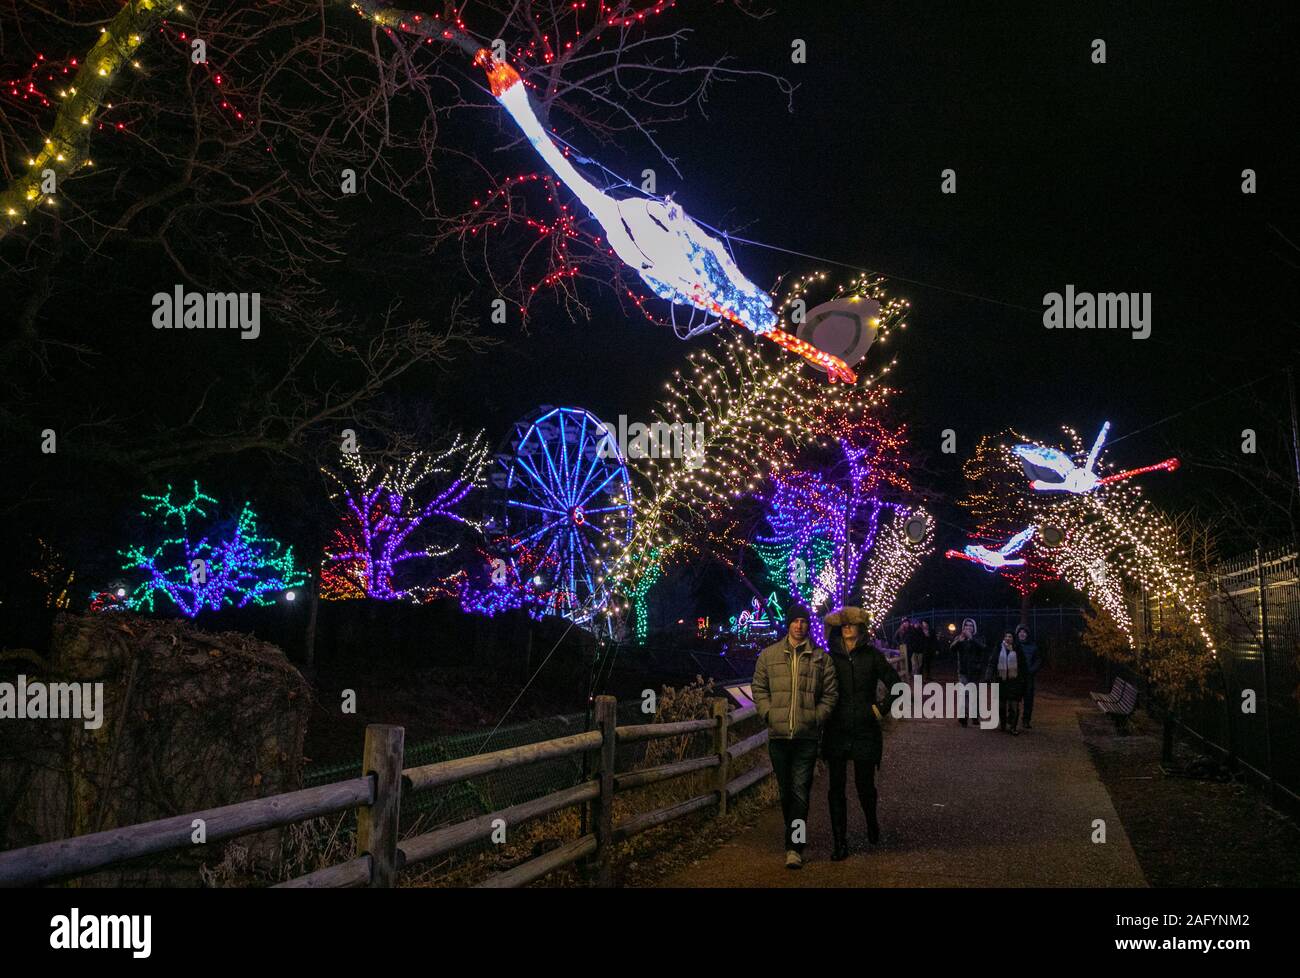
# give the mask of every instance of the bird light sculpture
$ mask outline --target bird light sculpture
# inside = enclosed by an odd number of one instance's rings
[[[656,295],[676,304],[687,305],[743,327],[803,357],[826,371],[831,381],[855,382],[856,375],[841,358],[833,356],[779,328],[771,296],[745,277],[721,242],[703,229],[675,201],[638,197],[614,198],[583,176],[549,136],[535,113],[520,75],[511,65],[496,59],[487,49],[479,49],[474,63],[486,71],[491,91],[555,175],[576,195],[603,229],[609,245],[618,258],[635,271]]]
[[[1020,459],[1022,467],[1034,490],[1045,492],[1068,492],[1076,494],[1086,494],[1103,485],[1131,478],[1144,473],[1159,470],[1172,471],[1178,468],[1180,462],[1174,457],[1155,464],[1102,476],[1096,474],[1095,465],[1111,426],[1105,421],[1083,466],[1077,466],[1070,456],[1057,449],[1040,445],[1022,444],[1013,447],[1012,452]]]
[[[1025,565],[1025,558],[1014,557],[1031,538],[1036,529],[1033,524],[1015,535],[1000,548],[995,550],[978,544],[967,545],[962,551],[951,550],[947,551],[946,557],[967,560],[980,564],[986,571],[992,573],[1005,567]]]

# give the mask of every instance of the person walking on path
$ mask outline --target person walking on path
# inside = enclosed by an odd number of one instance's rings
[[[921,675],[923,671],[925,650],[927,646],[926,637],[928,632],[923,631],[921,622],[917,619],[912,619],[906,636],[907,643],[906,652],[908,659],[909,675]]]
[[[780,795],[783,815],[787,868],[802,868],[802,856],[806,843],[810,797],[820,736],[838,700],[836,672],[830,656],[808,640],[810,613],[806,607],[797,605],[787,610],[788,634],[784,639],[764,649],[756,663],[751,688],[758,716],[767,724],[769,755]]]
[[[1006,632],[998,650],[989,660],[987,680],[998,683],[1000,721],[1000,729],[1013,735],[1019,735],[1020,702],[1024,694],[1024,677],[1025,671],[1023,653],[1018,650],[1016,640],[1011,632]]]
[[[951,646],[956,655],[959,682],[964,685],[978,683],[983,679],[986,666],[986,651],[983,645],[976,637],[976,624],[973,619],[967,618],[963,620],[961,632]],[[967,726],[968,719],[963,716],[957,719],[962,728]]]
[[[1032,729],[1032,718],[1036,680],[1036,676],[1042,665],[1042,658],[1038,644],[1030,640],[1030,635],[1026,626],[1020,625],[1017,631],[1017,641],[1024,658],[1024,684],[1023,729],[1028,730]]]
[[[913,669],[911,652],[913,647],[913,622],[907,618],[903,618],[894,634],[894,646],[899,652],[905,666],[910,673]]]
[[[937,638],[931,633],[929,620],[922,620],[920,624],[922,648],[922,676],[923,682],[929,682],[931,677],[932,662],[938,646]]]
[[[846,607],[824,617],[827,641],[837,680],[838,699],[823,736],[822,756],[826,760],[829,774],[829,807],[833,838],[832,861],[845,859],[849,852],[847,838],[848,805],[846,796],[848,763],[853,762],[856,792],[866,818],[869,842],[879,842],[877,811],[878,793],[873,779],[883,756],[882,710],[887,710],[893,699],[893,685],[899,681],[898,674],[867,636],[867,614],[859,607]],[[885,705],[881,707],[877,701],[877,684],[882,682],[888,692]]]
[[[912,621],[907,618],[903,618],[895,632],[894,639],[894,647],[905,651],[908,646],[913,625]]]

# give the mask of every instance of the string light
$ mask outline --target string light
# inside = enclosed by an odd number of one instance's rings
[[[1030,589],[1049,576],[1058,576],[1085,595],[1108,616],[1132,644],[1133,627],[1125,596],[1126,583],[1169,598],[1214,656],[1216,647],[1206,625],[1206,611],[1195,575],[1170,519],[1145,501],[1140,486],[1128,480],[1143,471],[1170,470],[1178,466],[1174,459],[1139,469],[1108,472],[1113,467],[1101,457],[1108,423],[1087,450],[1076,430],[1064,427],[1069,450],[1028,441],[1012,432],[981,440],[974,459],[967,463],[964,474],[977,486],[963,502],[981,521],[980,534],[1008,522],[1053,528],[1063,536],[1057,547],[1032,549],[1027,558],[1021,586]],[[1024,477],[1037,478],[1031,467],[1043,465],[1062,482],[1073,480],[1063,493],[1043,493]],[[1076,457],[1087,458],[1083,467],[1073,464]]]
[[[75,580],[75,572],[66,567],[62,555],[42,538],[37,538],[37,543],[40,551],[37,564],[29,573],[42,586],[45,608],[50,609],[65,609],[70,606],[69,589]]]
[[[872,324],[877,330],[876,342],[883,345],[895,330],[906,330],[906,317],[911,305],[907,300],[887,295],[884,277],[863,272],[846,282],[830,285],[830,276],[824,271],[815,271],[796,278],[780,297],[776,310],[783,322],[795,331],[810,311],[827,301],[842,300],[872,299],[880,303],[880,311]],[[800,353],[808,359],[821,363],[817,354],[827,356],[812,348],[792,333],[782,333],[783,339],[776,335],[771,338],[783,345],[798,343],[807,348]],[[861,383],[868,387],[881,380],[896,364],[896,358],[892,358],[875,373],[867,375]],[[831,374],[835,365],[822,364]]]
[[[132,61],[132,56],[146,35],[159,26],[170,11],[183,9],[171,0],[136,0],[124,4],[100,35],[84,62],[78,65],[73,84],[60,92],[62,103],[41,151],[29,161],[29,168],[0,193],[0,238],[23,224],[40,202],[50,200],[43,190],[43,170],[53,170],[60,181],[87,164],[90,130],[106,99],[118,70]],[[11,82],[9,92],[15,91]]]
[[[765,605],[758,596],[752,598],[750,608],[743,610],[737,615],[731,617],[729,622],[732,633],[743,639],[770,636],[775,633],[777,624],[782,622],[782,616],[776,593],[772,592]]]
[[[897,575],[908,564],[894,551],[864,576],[864,563],[875,551],[882,523],[910,511],[907,506],[884,499],[886,491],[911,492],[904,454],[907,442],[904,428],[890,429],[869,414],[822,419],[822,431],[834,435],[835,453],[828,463],[786,468],[772,475],[771,488],[755,494],[764,504],[769,533],[757,537],[758,543],[784,559],[789,594],[805,597],[803,586],[812,570],[810,605],[814,615],[809,627],[816,642],[825,642],[820,613],[852,603],[860,581],[875,592],[883,575],[891,579],[883,592],[864,594],[877,609],[890,607],[902,582]]]
[[[649,458],[631,460],[631,467],[641,486],[637,493],[633,538],[621,553],[609,555],[609,577],[627,590],[650,565],[646,555],[657,549],[663,557],[673,546],[700,545],[710,529],[718,527],[737,499],[755,492],[788,455],[787,449],[824,440],[822,419],[837,413],[857,413],[882,400],[884,391],[859,387],[830,387],[804,375],[799,362],[784,358],[772,363],[760,351],[735,335],[719,339],[715,351],[698,351],[689,355],[687,372],[677,371],[666,385],[666,399],[657,415],[656,422],[703,424],[704,436],[693,459]]]
[[[1034,444],[1018,444],[1011,450],[1020,460],[1033,489],[1042,492],[1067,492],[1078,494],[1091,492],[1100,485],[1125,480],[1141,474],[1159,470],[1170,471],[1176,470],[1179,464],[1177,459],[1171,458],[1155,464],[1111,474],[1102,479],[1095,473],[1095,465],[1111,426],[1108,420],[1103,425],[1083,465],[1077,467],[1071,457],[1055,448]]]
[[[1037,528],[1032,525],[1015,535],[1001,547],[994,549],[977,544],[967,545],[962,551],[948,550],[946,556],[950,558],[964,559],[977,563],[989,572],[995,572],[1006,567],[1026,565],[1026,559],[1015,556],[1029,540]]]
[[[644,572],[638,575],[634,583],[629,589],[627,596],[632,602],[634,622],[634,633],[638,644],[644,644],[648,635],[648,593],[662,577],[663,567],[662,553],[656,548],[647,555],[648,565]]]
[[[426,601],[455,593],[461,581],[458,575],[438,579],[418,563],[413,573],[408,563],[450,557],[457,547],[416,544],[425,536],[420,532],[425,523],[438,518],[481,530],[477,523],[463,516],[458,509],[474,489],[482,485],[488,453],[482,432],[470,440],[457,435],[449,447],[437,455],[417,450],[390,467],[364,460],[360,452],[343,452],[341,472],[325,466],[322,471],[334,486],[330,498],[340,510],[341,525],[334,530],[325,557],[321,578],[321,597],[327,600],[359,599]],[[420,575],[424,583],[407,587],[398,582]]]
[[[935,522],[930,513],[920,506],[892,508],[890,524],[880,535],[879,542],[870,555],[862,579],[860,605],[873,623],[884,621],[892,611],[902,588],[912,577],[923,560],[933,552],[935,535]],[[921,537],[915,540],[909,535],[909,526],[915,525],[919,520],[923,529]]]
[[[1028,525],[1036,525],[1036,516],[1020,466],[1008,464],[1008,443],[1024,443],[1026,438],[1013,431],[1007,431],[981,437],[971,458],[963,464],[963,473],[967,488],[959,503],[970,515],[974,525],[968,546],[999,547]],[[1020,552],[1021,564],[1000,567],[995,572],[1004,578],[1023,596],[1029,596],[1045,583],[1059,579],[1060,573],[1053,567],[1048,555],[1035,547]]]
[[[243,608],[250,603],[261,605],[271,604],[273,595],[305,583],[306,573],[295,564],[292,548],[258,532],[256,513],[246,503],[228,537],[221,538],[217,526],[201,536],[193,523],[210,517],[217,500],[203,493],[195,481],[192,496],[187,502],[173,502],[171,485],[162,496],[143,495],[147,508],[141,513],[164,526],[177,525],[179,532],[150,549],[141,544],[119,553],[125,558],[123,570],[144,572],[148,577],[120,603],[129,610],[155,611],[155,597],[165,595],[183,615],[193,618],[204,609],[216,611],[227,605]]]
[[[352,7],[360,15],[391,33],[394,29],[456,45],[471,55],[474,64],[484,70],[492,93],[557,178],[569,188],[603,229],[606,248],[637,274],[656,296],[742,327],[822,367],[831,381],[854,382],[856,374],[840,359],[778,329],[772,297],[743,275],[724,244],[689,217],[672,199],[635,196],[616,198],[599,188],[579,172],[538,117],[529,98],[524,75],[514,65],[473,42],[459,18],[452,24],[364,0],[353,0]],[[630,14],[618,7],[607,14],[603,3],[598,14],[599,27],[585,38],[589,44],[603,27],[632,26],[665,12],[673,4],[657,3],[650,8]],[[542,285],[578,275],[577,266],[559,262]],[[542,33],[543,61],[549,63],[556,53],[550,39]],[[526,74],[526,59],[536,52],[536,45],[515,54]],[[576,13],[589,9],[583,4],[571,7]],[[556,252],[564,250],[563,237]]]

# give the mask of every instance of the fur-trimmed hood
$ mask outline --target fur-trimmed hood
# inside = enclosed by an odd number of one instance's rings
[[[857,624],[865,629],[869,624],[869,618],[866,612],[859,607],[847,606],[827,615],[822,619],[827,629],[838,628],[846,624]]]

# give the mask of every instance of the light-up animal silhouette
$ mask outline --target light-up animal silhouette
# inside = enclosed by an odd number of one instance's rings
[[[979,564],[991,573],[1004,567],[1023,566],[1026,562],[1024,558],[1014,557],[1033,535],[1036,527],[1032,525],[1015,535],[1000,548],[996,550],[977,544],[969,544],[961,551],[947,550],[946,557],[968,560]]]
[[[1033,489],[1045,492],[1069,492],[1081,495],[1090,492],[1099,486],[1127,479],[1140,474],[1157,470],[1174,471],[1180,462],[1174,457],[1155,464],[1116,473],[1102,477],[1095,472],[1095,465],[1111,426],[1105,421],[1083,466],[1077,466],[1069,456],[1057,449],[1039,445],[1021,444],[1013,447],[1012,452],[1019,458]]]
[[[485,48],[475,56],[475,63],[487,71],[491,91],[548,166],[598,221],[613,252],[638,275],[655,294],[673,303],[691,306],[746,328],[825,368],[831,380],[855,381],[857,375],[841,360],[779,328],[771,296],[745,277],[720,241],[706,232],[675,201],[638,197],[614,198],[594,185],[575,168],[543,127],[532,106],[519,73],[507,63],[495,60]]]

